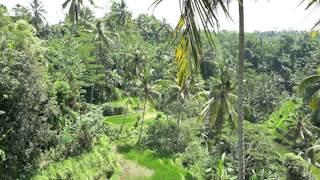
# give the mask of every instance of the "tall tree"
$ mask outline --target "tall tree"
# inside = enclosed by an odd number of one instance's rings
[[[72,25],[70,31],[70,35],[67,47],[67,50],[64,65],[65,67],[67,64],[67,59],[70,46],[71,39],[73,34],[74,24],[76,20],[77,25],[79,20],[80,15],[80,11],[83,6],[84,8],[83,1],[85,0],[67,0],[62,4],[62,8],[64,9],[69,5],[70,5],[69,10],[69,19],[72,23]],[[92,0],[87,0],[93,5],[94,5],[94,1]]]
[[[238,115],[235,111],[233,103],[237,100],[237,96],[232,93],[235,90],[238,83],[236,82],[232,83],[231,80],[235,68],[231,68],[226,65],[228,64],[220,64],[219,68],[219,74],[217,79],[213,82],[211,86],[212,86],[210,91],[204,91],[199,93],[198,95],[206,97],[208,101],[204,105],[201,113],[198,120],[209,117],[210,124],[209,122],[210,127],[214,126],[218,134],[218,142],[217,140],[218,148],[217,155],[220,156],[220,144],[223,125],[225,120],[224,116],[228,114],[228,119],[233,130],[237,125],[237,119]]]
[[[172,102],[177,102],[179,106],[178,109],[178,117],[177,124],[175,128],[174,133],[171,140],[170,150],[172,150],[175,138],[178,137],[179,137],[179,131],[181,119],[181,116],[183,111],[186,107],[188,102],[190,99],[192,89],[191,84],[191,77],[188,77],[186,81],[185,80],[185,85],[181,87],[182,86],[176,85],[171,85],[167,87],[168,93],[169,91],[168,96],[169,98],[165,101],[164,106]],[[200,83],[196,85],[198,86],[193,86],[193,90],[196,91],[196,89],[200,89],[199,88],[202,83]],[[177,145],[178,148],[178,142],[176,145]]]
[[[143,69],[143,65],[147,58],[148,54],[148,52],[146,48],[140,44],[132,47],[132,54],[129,55],[133,58],[131,58],[126,66],[125,71],[125,75],[126,77],[132,79],[130,80],[135,80],[137,77],[139,80],[140,76],[140,75]]]
[[[304,115],[302,111],[298,110],[297,109],[295,114],[296,115],[294,115],[290,113],[290,117],[294,120],[288,119],[284,120],[284,122],[288,122],[289,124],[285,126],[289,129],[289,130],[287,134],[290,135],[293,133],[294,135],[294,144],[299,137],[306,143],[307,142],[305,138],[306,137],[313,139],[315,137],[312,131],[315,130],[319,131],[319,128],[311,124],[309,119],[310,115],[311,114],[305,115]]]
[[[118,50],[116,68],[116,73],[118,69],[118,59],[121,47],[121,41],[124,28],[128,23],[132,21],[132,14],[128,9],[127,2],[126,4],[125,0],[121,0],[121,2],[120,3],[114,2],[114,3],[111,8],[112,12],[111,13],[111,17],[115,18],[120,25],[122,26],[121,31]]]
[[[238,166],[239,170],[238,175],[238,180],[243,180],[245,179],[245,175],[244,150],[244,140],[243,123],[244,115],[243,106],[244,86],[243,82],[244,66],[244,40],[245,36],[244,31],[244,13],[243,0],[239,0],[239,49],[238,78]]]
[[[45,18],[43,14],[46,14],[47,13],[45,9],[43,9],[44,5],[42,5],[42,1],[37,0],[33,0],[31,4],[30,2],[31,9],[30,10],[32,11],[34,16],[32,20],[33,22],[33,24],[38,31],[38,29],[40,24],[43,24],[43,20],[45,20]]]
[[[158,86],[155,81],[152,80],[152,76],[154,69],[144,69],[140,76],[140,80],[139,78],[137,82],[137,86],[140,90],[138,93],[140,99],[144,101],[143,117],[142,118],[140,133],[139,138],[137,142],[137,144],[140,142],[143,128],[143,124],[145,115],[146,104],[148,100],[149,101],[151,105],[152,106],[153,106],[155,97],[161,97],[161,94],[156,90]]]
[[[229,18],[230,18],[228,7],[231,0],[196,0],[192,1],[188,0],[179,0],[180,2],[181,15],[178,23],[173,33],[172,37],[170,41],[171,42],[175,39],[179,39],[179,45],[177,50],[175,59],[179,65],[178,73],[177,74],[178,78],[178,82],[183,81],[187,76],[189,74],[197,73],[200,68],[199,60],[199,54],[201,59],[203,58],[203,46],[202,42],[200,26],[202,25],[204,31],[203,31],[210,45],[214,45],[215,43],[211,33],[216,34],[216,27],[219,27],[218,14],[218,9],[222,9],[224,14]],[[164,0],[155,0],[151,6],[157,7],[160,3]],[[191,62],[190,59],[194,59]],[[183,86],[183,83],[180,85]]]
[[[186,69],[186,65],[190,61],[190,56],[194,59],[193,63],[196,71],[200,67],[199,63],[198,54],[200,54],[202,59],[202,45],[200,37],[200,28],[196,25],[200,25],[197,20],[199,18],[207,38],[211,44],[214,42],[210,34],[210,30],[208,24],[214,29],[217,22],[218,24],[217,13],[216,9],[222,8],[227,17],[229,17],[228,6],[230,2],[229,0],[196,0],[192,1],[188,0],[180,0],[180,4],[181,14],[179,22],[172,37],[175,38],[179,35],[180,44],[177,53],[176,60],[179,63],[178,80],[184,80],[184,79],[188,73],[194,73],[194,68]],[[245,176],[244,159],[244,145],[243,122],[244,116],[243,107],[244,83],[243,85],[244,63],[244,21],[243,0],[239,0],[239,44],[238,83],[238,150],[239,158],[238,165],[239,167],[238,180],[244,180]],[[164,0],[157,0],[152,4],[156,6]]]
[[[107,30],[103,21],[104,20],[98,19],[97,19],[95,23],[96,24],[89,23],[91,22],[86,22],[90,27],[92,29],[85,29],[84,32],[94,34],[94,36],[91,42],[92,43],[96,41],[99,41],[97,51],[98,51],[97,56],[100,56],[100,61],[102,61],[102,56],[103,44],[105,44],[109,49],[111,46],[111,44],[115,44],[114,43],[111,37],[113,34],[113,36],[117,36],[117,34],[115,33],[113,33]],[[92,103],[95,83],[93,83],[92,87],[91,98],[90,103]],[[96,62],[96,65],[98,65],[98,59]],[[96,71],[95,73],[97,73]],[[96,70],[97,72],[97,69]]]

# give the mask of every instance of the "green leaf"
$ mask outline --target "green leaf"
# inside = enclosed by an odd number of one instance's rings
[[[14,48],[14,42],[11,42],[9,46],[9,47],[12,51]]]
[[[6,161],[5,154],[5,152],[4,151],[0,149],[0,155],[3,161]]]

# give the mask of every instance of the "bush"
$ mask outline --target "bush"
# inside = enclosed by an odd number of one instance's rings
[[[38,169],[37,173],[32,179],[36,180],[41,179],[41,180],[58,179],[64,180],[65,179],[110,179],[114,180],[119,179],[123,172],[121,166],[118,162],[117,156],[112,152],[110,144],[108,143],[109,139],[105,136],[103,136],[101,142],[90,151],[86,151],[78,156],[73,157],[57,162],[50,163],[48,166],[40,169]]]
[[[103,108],[103,116],[107,116],[120,115],[124,114],[125,108],[123,105],[117,105],[108,103],[104,105]]]
[[[158,112],[155,119],[158,120],[162,118],[163,117],[163,113],[162,112]]]
[[[121,105],[118,105],[114,107],[114,111],[113,114],[116,115],[120,115],[124,114],[125,108],[125,107]]]
[[[287,153],[289,154],[286,154],[284,159],[283,162],[284,167],[286,167],[286,178],[289,180],[311,180],[315,178],[310,174],[311,173],[307,171],[307,164],[305,160],[300,156],[297,156],[292,153]]]
[[[108,103],[106,103],[103,107],[103,116],[111,116],[115,114],[113,114],[114,112],[114,108],[112,104]]]
[[[157,120],[159,121],[154,121],[148,122],[146,127],[144,131],[147,135],[142,138],[142,142],[152,150],[156,151],[158,153],[168,153],[170,149],[171,139],[174,129],[175,123],[173,122],[167,123],[163,120]]]
[[[176,164],[191,170],[195,175],[200,176],[204,176],[204,173],[207,165],[210,161],[211,160],[208,152],[205,147],[201,146],[201,145],[200,141],[194,141],[189,144],[188,145],[184,153],[179,153],[175,155],[175,159],[174,157],[176,163],[182,163],[180,164]]]
[[[64,106],[67,101],[69,100],[70,94],[70,87],[67,82],[57,80],[54,84],[54,89],[56,93],[57,99],[57,100],[61,106]]]

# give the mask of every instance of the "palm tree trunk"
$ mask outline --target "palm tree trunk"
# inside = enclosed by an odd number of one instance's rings
[[[91,98],[90,103],[92,104],[93,103],[93,99],[94,89],[95,83],[93,82],[91,94]],[[96,74],[97,71],[97,66],[99,54],[99,48],[98,51],[96,55],[96,62],[95,73],[96,76],[97,72]]]
[[[64,65],[66,66],[67,64],[67,58],[70,46],[71,39],[73,34],[74,22],[73,20],[72,24],[71,31],[68,43],[67,48],[66,56]]]
[[[219,134],[218,143],[217,156],[220,157],[220,146],[221,142],[222,130],[222,125],[224,124],[221,124],[221,127],[219,129]]]
[[[178,153],[180,138],[181,140],[181,134],[179,134],[180,130],[180,124],[179,124],[177,132],[177,142],[176,149],[176,153]],[[183,118],[182,110],[183,111],[182,109],[181,114],[181,121],[185,120]]]
[[[243,95],[244,93],[243,88],[243,84],[244,64],[244,21],[243,0],[239,0],[239,22],[240,20],[239,27],[239,57],[238,84],[238,159],[238,166],[239,170],[238,175],[238,180],[243,180],[245,179],[244,148],[244,142],[243,121],[244,117],[243,106]]]
[[[121,127],[119,135],[120,134],[121,134],[123,128],[125,123],[126,113],[127,112],[129,103],[128,103],[126,107],[126,110],[125,110],[123,123]],[[129,96],[129,98],[130,98],[130,97]]]
[[[141,128],[139,138],[137,143],[138,145],[141,139],[141,136],[143,128],[143,124],[144,120],[145,110],[147,98],[147,93],[145,96],[145,100],[143,114],[141,125]]]
[[[174,133],[171,140],[170,151],[172,151],[174,140],[176,136],[178,127],[179,127],[180,123],[181,116],[182,110],[182,103],[179,108],[179,115],[176,128],[175,129]]]
[[[124,27],[124,25],[123,23],[120,37],[119,46],[119,48],[117,56],[116,68],[116,72],[117,74],[118,66],[118,58],[120,53],[121,43],[122,36]]]
[[[94,103],[93,102],[93,100],[94,88],[95,84],[94,82],[92,86],[91,95],[90,104]]]

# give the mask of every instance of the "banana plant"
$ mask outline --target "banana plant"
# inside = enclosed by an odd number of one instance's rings
[[[226,153],[223,153],[220,158],[216,165],[211,165],[213,166],[205,171],[207,173],[209,173],[210,178],[217,180],[232,180],[237,179],[237,177],[231,174],[234,170],[231,168],[226,168],[224,165],[224,164]]]

